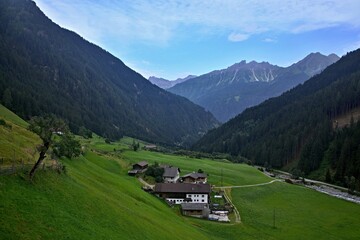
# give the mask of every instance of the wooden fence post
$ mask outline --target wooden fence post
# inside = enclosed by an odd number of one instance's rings
[[[15,159],[13,159],[12,164],[12,173],[15,173]]]

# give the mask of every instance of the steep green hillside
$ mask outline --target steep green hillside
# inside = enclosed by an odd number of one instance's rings
[[[305,236],[309,239],[352,239],[360,234],[359,223],[360,206],[319,193],[302,187],[279,183],[250,188],[234,189],[230,192],[231,199],[240,211],[242,224],[222,224],[178,216],[177,210],[171,208],[155,197],[141,190],[137,179],[126,175],[129,164],[128,160],[135,163],[138,159],[165,162],[182,167],[184,173],[200,167],[210,174],[209,180],[219,186],[221,181],[219,169],[223,169],[224,185],[257,183],[270,181],[260,171],[245,165],[217,162],[206,159],[192,159],[149,152],[134,152],[130,150],[123,150],[124,160],[120,159],[112,150],[102,156],[90,151],[83,157],[72,160],[61,160],[67,166],[67,174],[59,175],[53,172],[39,172],[34,183],[30,184],[20,176],[11,176],[1,177],[0,200],[0,209],[4,217],[0,221],[1,239],[97,239],[101,238],[112,239],[237,239],[301,239]],[[273,228],[273,212],[276,208],[276,228]],[[125,145],[115,142],[112,147],[119,148]]]
[[[123,62],[94,44],[88,42],[75,33],[61,28],[45,16],[37,7],[33,1],[23,0],[2,0],[0,6],[0,102],[24,119],[47,113],[52,113],[68,121],[72,131],[76,133],[79,128],[83,126],[104,137],[115,139],[124,135],[133,136],[150,141],[171,144],[188,144],[192,142],[209,129],[215,126],[217,122],[213,116],[202,108],[182,97],[178,97],[155,86],[139,74],[127,67]]]
[[[35,134],[29,131],[24,128],[28,125],[25,121],[9,110],[0,104],[0,119],[4,120],[7,125],[0,125],[0,164],[7,165],[14,163],[18,163],[22,162],[27,163],[32,163],[34,160],[37,153],[36,149],[36,145],[41,143],[40,138]]]
[[[163,203],[154,197],[142,191],[138,182],[132,178],[126,177],[125,173],[117,162],[90,153],[73,161],[64,161],[68,170],[68,175],[60,175],[50,172],[39,172],[34,184],[30,184],[17,176],[1,177],[1,208],[2,216],[9,216],[1,219],[1,239],[36,239],[40,238],[49,239],[167,239],[171,238],[175,239],[192,238],[206,239],[206,237],[194,227],[185,222]]]
[[[14,113],[5,107],[1,104],[0,105],[0,117],[5,120],[22,127],[27,127],[28,125],[29,124]]]
[[[257,164],[270,165],[274,167],[281,168],[285,166],[294,165],[306,175],[318,169],[322,164],[322,176],[325,181],[325,172],[329,169],[330,176],[329,181],[348,186],[348,179],[354,176],[357,180],[356,188],[360,190],[360,181],[359,146],[360,138],[359,133],[360,125],[353,124],[346,129],[333,128],[338,117],[348,113],[360,106],[360,49],[348,54],[316,76],[299,86],[279,97],[271,99],[257,106],[247,110],[222,126],[210,132],[195,145],[193,149],[209,152],[223,152],[235,155],[243,155]]]

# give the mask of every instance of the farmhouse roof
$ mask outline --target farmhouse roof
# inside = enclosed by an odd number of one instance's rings
[[[201,210],[206,209],[208,208],[208,204],[206,203],[181,203],[181,206],[182,210]]]
[[[164,170],[163,177],[176,177],[178,174],[179,171],[180,173],[180,169],[176,167],[165,167]]]
[[[148,166],[148,162],[146,161],[142,161],[137,163],[136,163],[133,165],[138,165],[142,167],[144,167]]]
[[[207,174],[203,173],[198,173],[192,172],[194,173],[190,173],[183,176],[183,178],[185,178],[189,177],[194,179],[203,178],[207,178]]]
[[[155,186],[155,192],[158,193],[204,193],[208,194],[212,191],[209,184],[200,184],[182,183],[157,183]]]
[[[144,148],[153,149],[157,147],[156,145],[152,144],[147,144],[149,145],[145,145]]]

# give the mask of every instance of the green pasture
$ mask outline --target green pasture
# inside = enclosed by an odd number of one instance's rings
[[[225,160],[223,161],[218,161],[207,159],[203,159],[191,158],[184,156],[168,155],[156,152],[146,151],[142,150],[136,152],[128,150],[123,152],[121,156],[126,160],[133,163],[145,160],[152,164],[156,162],[160,164],[166,164],[179,167],[182,175],[201,169],[209,175],[208,179],[211,184],[218,186],[222,183],[224,186],[235,185],[242,185],[262,183],[271,181],[271,179],[263,174],[258,170],[245,164],[235,164]]]
[[[127,172],[132,163],[144,160],[153,163],[167,164],[179,167],[184,174],[201,169],[209,174],[209,183],[216,185],[244,185],[268,182],[272,180],[256,169],[245,164],[234,164],[225,160],[219,161],[192,158],[142,150],[135,152],[129,149],[133,141],[130,137],[107,145],[102,137],[94,135],[93,139],[84,139],[80,138],[86,152],[83,156],[72,160],[60,159],[66,167],[66,174],[61,174],[48,170],[39,170],[33,182],[29,182],[26,173],[0,177],[0,239],[225,239],[360,239],[360,205],[341,200],[306,188],[281,182],[263,186],[243,188],[233,188],[228,194],[240,213],[242,222],[238,224],[217,223],[204,220],[181,216],[177,208],[172,208],[154,196],[141,190],[139,181],[134,177],[127,176]],[[8,142],[26,155],[27,146],[34,146],[38,138],[17,124],[12,124],[12,130],[5,134],[0,134],[0,143]],[[4,128],[0,127],[0,131],[9,131]],[[11,118],[4,119],[12,123]],[[1,145],[0,149],[8,149]]]
[[[121,164],[114,160],[98,156],[92,153],[88,153],[84,156],[73,160],[62,160],[67,168],[67,174],[58,175],[57,173],[40,171],[37,176],[34,183],[29,183],[23,175],[0,177],[0,210],[2,214],[0,222],[0,239],[171,239],[179,239],[188,238],[205,239],[209,238],[196,227],[188,223],[164,203],[153,196],[141,190],[139,182],[135,179],[122,174]]]
[[[5,107],[1,104],[0,105],[0,119],[3,119],[19,126],[26,128],[29,124],[14,113]]]
[[[27,130],[26,128],[28,124],[23,120],[12,112],[0,104],[0,119],[5,120],[7,126],[0,125],[0,166],[3,165],[18,164],[22,162],[27,163],[33,163],[37,155],[36,146],[41,143],[40,138],[35,134]]]

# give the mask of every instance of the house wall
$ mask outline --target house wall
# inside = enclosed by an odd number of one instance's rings
[[[203,211],[201,210],[183,210],[183,215],[192,216],[197,216],[202,217],[203,215]]]
[[[186,194],[186,198],[191,198],[192,200],[192,202],[197,203],[208,203],[208,194],[206,194],[202,193],[202,194],[197,193],[195,194]]]
[[[133,164],[133,169],[136,170],[140,170],[147,169],[148,166],[147,165],[143,167],[139,165],[135,164],[134,166]]]
[[[187,177],[185,178],[183,178],[183,182],[186,183],[195,183],[195,180],[193,178]]]
[[[167,201],[172,202],[175,204],[180,204],[186,202],[184,199],[185,198],[166,198]]]
[[[207,178],[200,178],[196,181],[199,183],[206,183],[207,182]]]
[[[163,178],[165,183],[176,183],[179,178],[179,175],[177,175],[177,176],[173,178],[167,177],[165,177]]]
[[[196,179],[196,180],[190,177],[185,177],[187,178],[183,178],[183,182],[186,183],[205,183],[207,182],[207,178],[200,178]]]

